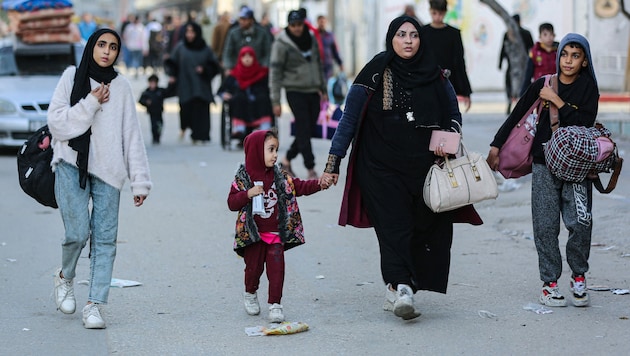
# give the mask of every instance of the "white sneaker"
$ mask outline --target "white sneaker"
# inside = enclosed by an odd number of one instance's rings
[[[97,304],[93,303],[89,303],[84,307],[82,311],[83,315],[83,323],[85,328],[90,329],[104,329],[106,326],[105,322],[101,316],[99,309]]]
[[[284,321],[283,306],[277,303],[273,303],[269,308],[269,319],[271,323],[280,323]]]
[[[583,307],[589,305],[589,295],[587,291],[586,280],[584,275],[579,275],[575,276],[572,276],[570,280],[570,288],[572,292],[572,301],[575,307]]]
[[[544,284],[539,298],[540,303],[547,306],[554,307],[566,307],[567,305],[566,299],[564,297],[560,292],[558,286],[557,282],[549,282],[548,284]]]
[[[396,300],[396,292],[390,289],[391,288],[391,284],[387,284],[386,287],[385,298],[385,302],[382,308],[386,311],[392,311],[393,313],[394,308],[394,304]]]
[[[76,308],[76,302],[74,294],[73,285],[73,281],[71,278],[70,280],[60,277],[61,272],[61,268],[58,268],[54,275],[54,289],[53,293],[55,298],[57,309],[66,314],[71,314],[75,312]]]
[[[393,312],[395,308],[394,307],[396,304],[396,300],[398,300],[398,293],[391,290],[391,284],[388,284],[385,288],[385,304],[383,304],[383,310],[385,310]],[[416,318],[422,315],[416,308],[413,304],[413,298],[411,304],[413,307],[413,312],[400,317],[404,319],[404,320],[408,320]],[[407,288],[412,289],[407,286]],[[400,308],[400,302],[399,305]]]
[[[396,299],[393,305],[393,311],[396,316],[400,317],[404,320],[409,320],[420,316],[420,312],[416,312],[413,302],[413,290],[407,285],[403,284],[399,284],[397,288],[397,292],[395,293]]]
[[[246,311],[248,315],[258,315],[260,312],[260,308],[259,303],[257,297],[257,293],[253,293],[244,292],[244,304]]]

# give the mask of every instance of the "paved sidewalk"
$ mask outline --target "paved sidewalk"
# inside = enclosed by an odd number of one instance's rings
[[[423,316],[407,323],[382,309],[385,288],[380,276],[378,247],[373,230],[337,226],[337,220],[345,177],[332,189],[298,199],[305,224],[306,245],[287,252],[283,303],[287,320],[307,322],[311,330],[296,335],[249,337],[244,328],[267,324],[267,282],[263,274],[259,296],[263,313],[258,316],[247,316],[242,304],[244,262],[231,250],[236,213],[228,211],[226,203],[229,186],[238,163],[244,161],[243,150],[225,151],[219,145],[217,106],[213,107],[212,142],[206,146],[193,146],[188,139],[179,142],[177,103],[169,100],[162,145],[147,145],[154,188],[143,208],[134,208],[128,185],[122,191],[118,248],[113,277],[141,282],[143,286],[111,289],[109,304],[103,308],[107,330],[84,330],[79,312],[69,316],[56,311],[52,297],[52,275],[60,260],[63,226],[57,210],[43,207],[20,191],[15,174],[15,152],[0,153],[0,280],[3,286],[0,301],[0,355],[250,355],[271,354],[320,355],[384,355],[388,354],[435,355],[626,354],[630,348],[630,295],[617,295],[607,291],[592,291],[590,308],[557,308],[550,314],[538,314],[524,307],[536,306],[540,286],[536,252],[532,241],[530,204],[531,176],[512,182],[513,190],[502,191],[496,200],[481,203],[476,206],[485,223],[481,226],[455,225],[448,295],[419,291],[414,299]],[[588,285],[630,289],[630,244],[625,221],[630,203],[630,175],[623,171],[616,190],[610,195],[595,194],[593,236]],[[467,148],[486,154],[491,137],[505,118],[502,112],[491,112],[489,105],[483,113],[471,112],[464,115],[464,131]],[[292,141],[289,135],[289,108],[279,120],[281,155]],[[331,142],[313,139],[318,171],[323,168]],[[477,111],[489,104],[503,111],[500,100],[479,94],[472,99]],[[89,261],[85,250],[77,269],[77,281],[88,279]],[[82,307],[87,297],[87,286],[76,283],[77,304]],[[145,137],[150,137],[149,118],[143,111],[138,111]],[[567,296],[569,268],[565,262],[560,288]],[[299,158],[292,167],[300,177],[307,176]],[[630,149],[630,140],[619,140],[622,156]],[[563,255],[568,233],[562,228],[560,239]]]

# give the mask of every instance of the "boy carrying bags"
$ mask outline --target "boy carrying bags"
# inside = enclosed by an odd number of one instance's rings
[[[588,306],[589,302],[585,275],[589,268],[589,258],[593,223],[592,208],[592,181],[587,178],[580,182],[571,182],[563,180],[553,175],[547,166],[544,153],[544,146],[551,137],[552,133],[549,106],[555,106],[558,110],[559,127],[576,126],[593,127],[597,114],[599,93],[588,40],[579,34],[569,33],[561,41],[556,62],[557,79],[557,89],[544,84],[546,79],[540,78],[531,84],[510,115],[499,129],[490,145],[490,150],[487,160],[492,169],[497,170],[499,163],[499,152],[511,131],[535,100],[540,97],[545,104],[539,116],[539,121],[531,152],[533,156],[531,202],[534,239],[538,257],[539,275],[543,284],[539,297],[540,303],[552,307],[564,307],[568,303],[562,294],[558,283],[563,269],[563,262],[559,242],[560,225],[562,221],[569,233],[566,245],[566,260],[572,272],[569,281],[572,305],[580,307]]]

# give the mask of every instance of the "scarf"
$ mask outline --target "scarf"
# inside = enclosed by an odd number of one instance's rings
[[[185,29],[190,25],[195,33],[194,39],[190,42],[185,36],[184,41],[184,45],[189,49],[194,51],[198,51],[203,49],[207,46],[205,40],[203,39],[201,26],[194,22],[190,22],[186,24]],[[185,30],[183,32],[185,35]]]
[[[269,71],[268,67],[261,66],[256,57],[254,49],[249,46],[244,46],[239,53],[237,62],[230,74],[236,79],[241,90],[245,90],[253,84],[259,81],[267,76]],[[249,66],[242,65],[241,59],[246,53],[253,57],[253,63]]]
[[[312,38],[310,33],[305,24],[302,34],[298,37],[294,36],[290,31],[288,27],[285,28],[285,32],[289,37],[295,44],[301,52],[306,52],[311,50],[312,44]]]
[[[439,126],[444,129],[450,129],[451,124],[447,108],[449,104],[448,98],[442,79],[441,70],[431,50],[426,47],[421,26],[414,18],[407,16],[400,16],[390,23],[386,37],[386,50],[376,55],[360,72],[353,83],[362,85],[375,90],[380,86],[385,68],[389,67],[392,73],[393,79],[407,91],[411,92],[413,115],[418,126],[426,127]],[[412,58],[406,59],[399,57],[394,51],[392,41],[399,28],[406,22],[411,23],[420,34],[420,47],[418,51]]]
[[[84,50],[81,61],[75,72],[74,82],[70,98],[70,104],[72,107],[91,92],[90,77],[100,83],[108,84],[118,75],[113,66],[116,61],[120,52],[120,45],[121,41],[119,35],[114,31],[110,29],[99,29],[90,36]],[[91,131],[91,127],[83,134],[75,138],[69,140],[69,145],[73,150],[77,151],[77,165],[79,169],[79,183],[81,188],[85,190],[88,173],[88,162]],[[115,58],[110,61],[111,65],[107,67],[102,67],[95,62],[93,58],[94,48],[99,38],[105,33],[112,33],[116,38],[119,45],[119,50]]]
[[[266,191],[270,189],[274,178],[274,169],[266,167],[264,159],[264,144],[268,130],[257,130],[246,136],[244,142],[245,164],[246,170],[252,181],[261,181],[264,183],[263,187]]]

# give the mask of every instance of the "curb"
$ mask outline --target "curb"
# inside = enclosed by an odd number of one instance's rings
[[[630,103],[630,93],[600,93],[600,95],[599,102],[606,103],[621,103],[626,102]]]

